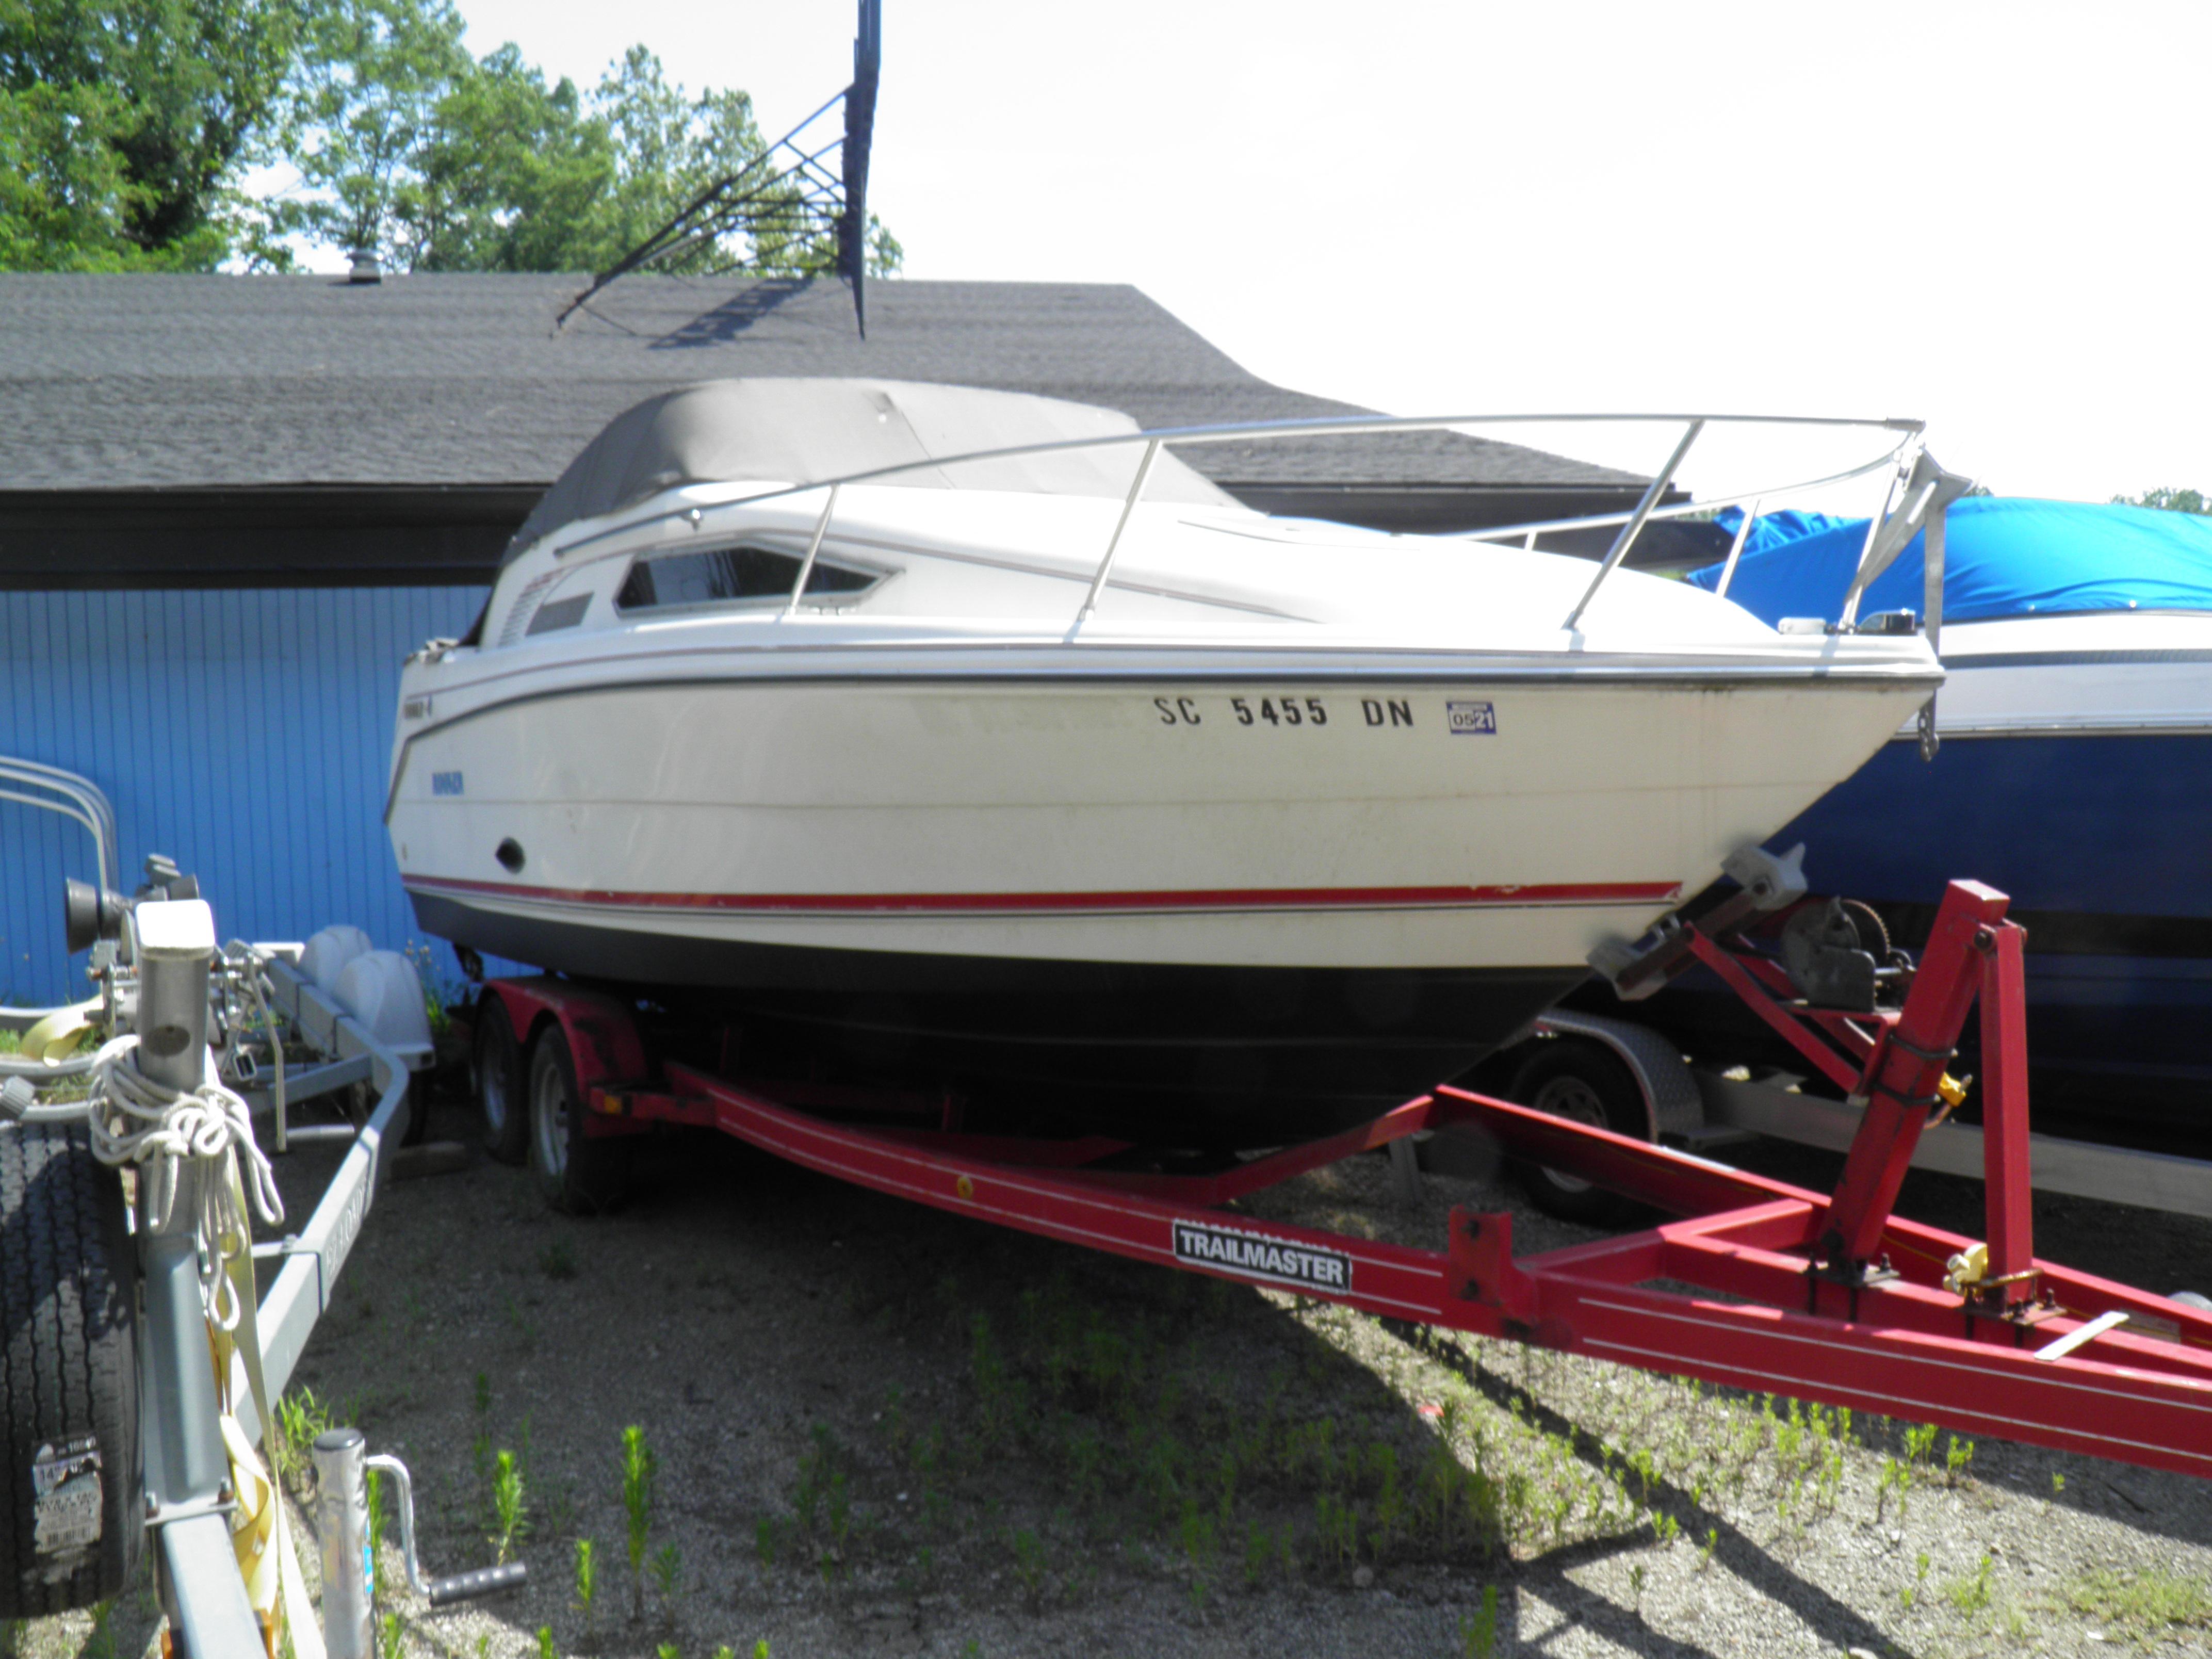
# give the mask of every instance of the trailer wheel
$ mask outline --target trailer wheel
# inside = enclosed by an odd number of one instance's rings
[[[566,1036],[558,1024],[548,1023],[532,1042],[530,1065],[529,1162],[541,1194],[550,1206],[566,1214],[588,1214],[618,1205],[627,1187],[631,1147],[626,1139],[588,1137],[584,1131],[584,1110],[574,1060]]]
[[[135,1569],[143,1541],[132,1256],[120,1180],[94,1158],[82,1126],[17,1125],[0,1128],[0,1418],[4,1418],[4,1468],[0,1468],[0,1622],[87,1607],[120,1591]]]
[[[1638,1139],[1648,1136],[1648,1114],[1643,1094],[1633,1076],[1616,1057],[1596,1043],[1563,1037],[1543,1041],[1516,1075],[1508,1097],[1533,1109]],[[1516,1158],[1511,1164],[1521,1185],[1540,1209],[1561,1218],[1592,1224],[1614,1224],[1632,1212],[1631,1202],[1589,1182]]]
[[[520,1164],[525,1159],[530,1132],[528,1089],[520,1047],[503,1000],[487,991],[477,1004],[473,1048],[473,1064],[483,1146],[488,1156],[504,1164]]]

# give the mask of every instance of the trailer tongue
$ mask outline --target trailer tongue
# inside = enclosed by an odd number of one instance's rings
[[[823,1092],[726,1078],[673,1061],[655,1069],[629,1007],[554,978],[491,981],[484,1011],[529,1041],[534,1164],[556,1204],[596,1206],[619,1179],[626,1139],[662,1124],[715,1128],[800,1165],[891,1194],[1077,1244],[1404,1319],[2192,1474],[2212,1474],[2212,1313],[2037,1260],[2032,1249],[2021,928],[2005,921],[2006,896],[1974,882],[1954,882],[1900,1007],[1849,1010],[1810,1006],[1784,969],[1733,930],[1791,897],[1788,884],[1751,882],[1741,900],[1660,931],[1655,946],[1610,966],[1630,988],[1694,958],[1710,966],[1864,1108],[1840,1181],[1826,1197],[1665,1148],[1447,1087],[1352,1130],[1197,1176],[1130,1168],[1124,1142],[965,1134],[948,1110],[935,1127],[860,1127],[822,1115]],[[1508,1154],[1594,1182],[1682,1218],[1624,1236],[1516,1259],[1510,1214],[1454,1210],[1443,1249],[1407,1248],[1246,1218],[1227,1206],[1276,1182],[1428,1128],[1480,1133]],[[1954,1106],[1961,1090],[1944,1071],[1978,999],[1982,1023],[1988,1237],[1978,1241],[1895,1217],[1892,1208],[1922,1128]],[[912,1117],[921,1101],[845,1092],[837,1106]]]

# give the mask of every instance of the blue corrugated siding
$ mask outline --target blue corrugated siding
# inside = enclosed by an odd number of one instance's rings
[[[486,597],[481,587],[0,593],[0,752],[71,769],[98,782],[114,802],[125,886],[134,884],[144,854],[161,851],[201,878],[224,937],[297,939],[332,921],[358,924],[380,945],[401,946],[416,934],[380,818],[401,660],[426,639],[462,634]],[[83,994],[82,960],[64,957],[59,896],[64,875],[93,876],[90,837],[59,816],[0,801],[0,1002],[46,1003]]]

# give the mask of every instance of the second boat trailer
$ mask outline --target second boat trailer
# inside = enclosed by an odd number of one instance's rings
[[[854,1124],[801,1108],[790,1085],[722,1077],[674,1060],[656,1066],[635,1011],[617,998],[553,977],[490,980],[483,988],[479,1024],[496,1030],[483,1085],[519,1103],[526,1052],[533,1151],[555,1202],[592,1208],[609,1197],[623,1139],[667,1125],[716,1129],[801,1166],[899,1197],[1065,1242],[1405,1320],[2190,1474],[2212,1475],[2212,1312],[2036,1259],[2033,1251],[2021,928],[2006,920],[2006,896],[1973,882],[1954,882],[1899,1006],[1858,1013],[1813,1006],[1738,930],[1803,893],[1773,865],[1705,917],[1662,927],[1639,956],[1612,965],[1624,982],[1702,961],[1863,1109],[1838,1187],[1825,1196],[1658,1146],[1452,1088],[1441,1088],[1351,1131],[1197,1176],[1109,1167],[1132,1148],[1108,1137],[1046,1139],[963,1133],[947,1115],[935,1125]],[[1454,1209],[1443,1249],[1411,1248],[1254,1218],[1228,1206],[1285,1180],[1428,1130],[1473,1130],[1510,1156],[1587,1181],[1678,1218],[1626,1236],[1516,1258],[1510,1213]],[[1922,1132],[1962,1091],[1946,1069],[1978,1000],[1988,1235],[1979,1241],[1896,1217],[1892,1209]],[[840,1112],[915,1116],[915,1098],[846,1092]]]

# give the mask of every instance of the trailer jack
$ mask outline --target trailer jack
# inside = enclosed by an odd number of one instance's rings
[[[374,1625],[374,1583],[367,1477],[371,1470],[388,1478],[397,1488],[403,1560],[410,1585],[433,1608],[520,1587],[526,1582],[526,1565],[515,1561],[433,1581],[425,1577],[417,1561],[411,1478],[404,1463],[392,1455],[367,1454],[364,1436],[356,1429],[339,1427],[317,1437],[312,1452],[316,1474],[323,1589],[324,1637],[330,1659],[374,1659],[377,1650]]]

